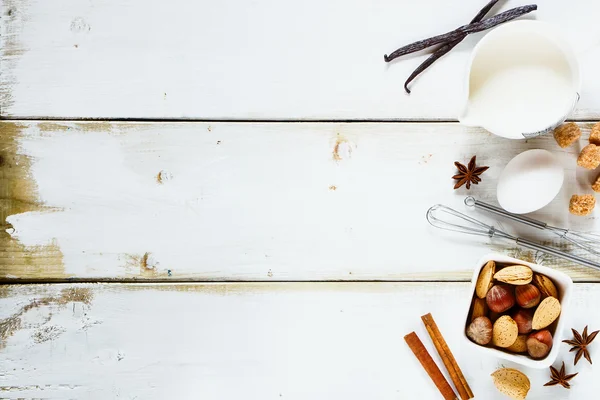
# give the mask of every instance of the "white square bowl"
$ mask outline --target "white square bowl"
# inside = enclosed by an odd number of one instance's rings
[[[562,335],[569,312],[569,306],[573,288],[573,281],[568,275],[550,268],[509,257],[501,254],[491,253],[481,258],[474,270],[468,303],[462,326],[462,335],[469,345],[475,348],[479,351],[490,356],[504,359],[527,367],[536,368],[546,368],[553,364],[560,350],[560,344],[563,339]],[[480,272],[483,267],[489,261],[494,261],[502,264],[515,265],[513,264],[525,265],[531,268],[535,273],[539,273],[547,276],[552,279],[559,292],[559,300],[561,304],[561,313],[558,319],[556,330],[553,336],[553,346],[548,356],[540,360],[535,360],[525,355],[513,354],[492,348],[479,345],[471,341],[466,335],[466,327],[470,317],[470,310],[475,292],[476,283]]]

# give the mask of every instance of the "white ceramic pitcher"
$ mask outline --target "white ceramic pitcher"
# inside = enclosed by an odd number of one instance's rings
[[[535,137],[549,132],[567,119],[574,109],[578,101],[581,82],[578,62],[574,53],[551,25],[542,22],[529,20],[521,20],[504,24],[488,33],[474,48],[470,62],[466,82],[465,105],[459,121],[465,125],[482,127],[496,135],[513,139],[521,139]]]

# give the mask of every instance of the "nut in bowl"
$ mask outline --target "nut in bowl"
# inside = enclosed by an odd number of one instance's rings
[[[554,362],[558,354],[561,342],[573,286],[571,278],[563,273],[552,269],[499,254],[489,254],[480,260],[474,272],[463,333],[465,340],[472,346],[489,355],[505,359],[531,368],[546,368]]]

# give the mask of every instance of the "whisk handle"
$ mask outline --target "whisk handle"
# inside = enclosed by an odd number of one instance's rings
[[[518,222],[522,223],[535,228],[542,229],[547,229],[547,224],[543,222],[527,217],[521,215],[513,214],[501,208],[478,200],[471,196],[470,196],[465,199],[465,204],[468,206],[483,210],[512,220]]]
[[[539,251],[561,258],[590,267],[600,270],[600,264],[595,262],[575,255],[569,254],[559,250],[530,241],[526,239],[518,238],[516,241],[516,243],[524,247],[534,250]]]

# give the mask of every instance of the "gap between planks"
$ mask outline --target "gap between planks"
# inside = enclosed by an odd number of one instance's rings
[[[193,284],[204,285],[235,284],[276,284],[369,284],[373,283],[378,284],[470,284],[472,280],[461,280],[457,279],[449,280],[443,280],[439,279],[431,280],[418,280],[414,279],[392,280],[377,279],[371,280],[364,279],[360,280],[254,280],[203,280],[195,278],[171,280],[161,279],[148,279],[112,278],[96,279],[74,278],[72,279],[26,279],[0,280],[0,287],[5,286],[29,286],[49,284],[55,285],[74,284],[112,284],[145,285],[153,284],[162,285],[189,285]],[[573,284],[600,284],[600,282],[592,280],[576,280]]]
[[[405,119],[312,119],[308,118],[302,119],[251,119],[219,118],[213,119],[179,118],[99,118],[77,117],[55,117],[33,116],[20,116],[16,117],[6,116],[0,116],[0,122],[4,121],[17,122],[21,121],[32,122],[54,121],[59,122],[105,122],[109,123],[113,122],[146,123],[174,123],[178,122],[185,123],[306,123],[343,124],[362,123],[408,124],[418,123],[429,124],[461,124],[457,119],[413,119],[409,118]],[[589,123],[595,123],[600,121],[597,119],[568,119],[564,122]]]
[[[206,119],[184,118],[97,118],[75,117],[52,117],[30,116],[25,117],[21,116],[17,117],[3,116],[0,121],[4,121],[17,122],[21,121],[32,122],[42,122],[46,121],[59,122],[105,122],[112,123],[123,122],[134,123],[138,122],[149,123],[172,123],[176,122],[189,123],[327,123],[396,123],[400,124],[404,123],[447,124],[459,124],[458,120],[448,119],[236,119],[226,118]],[[575,122],[587,122],[582,119]]]
[[[141,279],[119,278],[89,279],[82,278],[64,279],[53,279],[24,279],[0,280],[0,286],[29,285],[54,284],[137,284],[141,285],[156,284],[209,284],[284,284],[288,283],[301,284],[327,284],[331,283],[336,284],[359,284],[378,283],[393,284],[397,283],[416,284],[433,284],[437,283],[444,284],[460,283],[462,284],[471,282],[468,280],[442,280],[438,279],[434,280],[412,280],[408,279],[400,280],[385,280],[381,279],[371,280],[270,280],[202,280],[194,278],[186,279],[169,280],[165,279],[151,279],[145,280]],[[578,281],[575,283],[600,283],[596,281]]]

